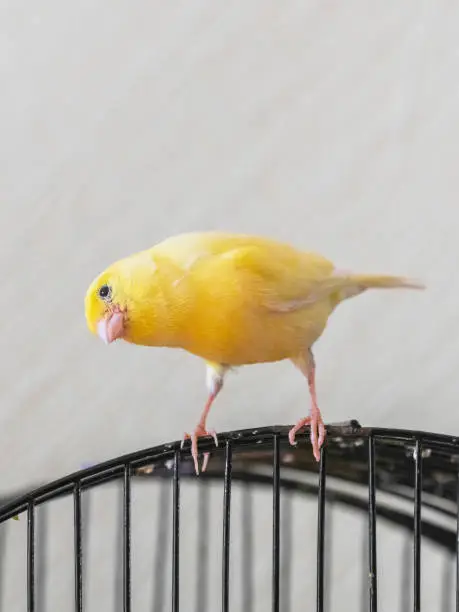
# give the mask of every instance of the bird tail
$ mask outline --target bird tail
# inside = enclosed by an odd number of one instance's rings
[[[400,288],[421,290],[425,288],[424,284],[416,280],[403,277],[387,275],[353,274],[339,271],[335,271],[325,284],[321,289],[328,293],[335,292],[339,293],[341,300],[352,297],[372,288],[381,289],[395,289]]]
[[[299,298],[285,302],[267,305],[270,310],[285,313],[299,310],[310,306],[324,299],[330,298],[335,306],[345,299],[356,296],[371,288],[396,288],[425,289],[424,285],[418,281],[401,277],[385,275],[372,275],[354,274],[335,270],[330,276],[317,282],[311,289],[307,297],[303,298]]]

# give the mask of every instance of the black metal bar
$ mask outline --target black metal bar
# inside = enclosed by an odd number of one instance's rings
[[[179,442],[160,445],[156,447],[134,452],[90,467],[68,475],[64,478],[43,485],[1,505],[0,510],[0,522],[3,522],[27,510],[29,501],[33,500],[36,506],[48,500],[56,498],[72,492],[74,483],[77,479],[81,481],[82,490],[99,483],[104,479],[108,480],[117,478],[124,471],[124,465],[129,464],[135,467],[148,464],[162,464],[173,456],[179,446]],[[458,438],[454,436],[397,429],[375,428],[370,430],[375,437],[388,440],[402,444],[411,442],[414,436],[423,437],[425,444],[432,448],[456,453],[459,448]],[[219,438],[223,443],[228,439],[237,440],[238,447],[258,443],[265,445],[270,443],[274,434],[286,439],[291,426],[276,426],[227,432],[219,434]],[[368,436],[369,432],[367,428],[355,429],[351,423],[350,429],[342,428],[334,430],[330,424],[329,438],[336,436],[351,440]],[[200,447],[203,452],[212,451],[213,439],[204,438],[200,443]]]
[[[456,487],[457,487],[456,496],[457,516],[456,523],[456,612],[459,612],[459,471],[457,474]]]
[[[423,537],[444,548],[454,554],[456,549],[456,532],[425,519],[421,523]],[[413,533],[413,514],[407,511],[401,511],[391,508],[388,504],[378,503],[376,510],[377,516],[382,518]],[[328,504],[332,503],[345,506],[368,514],[368,501],[355,494],[327,489],[326,494],[326,500]],[[284,478],[282,478],[282,491],[293,491],[316,498],[318,493],[318,486]],[[272,476],[253,473],[243,473],[233,471],[233,480],[243,483],[249,483],[253,485],[259,485],[272,488]],[[215,477],[210,472],[208,476],[209,480]]]
[[[279,435],[274,433],[273,440],[273,532],[272,555],[272,612],[279,612],[280,607],[280,450]]]
[[[34,502],[30,501],[28,505],[27,518],[27,612],[35,612],[35,509]]]
[[[227,440],[226,445],[225,470],[224,485],[223,516],[223,545],[222,564],[222,612],[229,612],[229,587],[230,565],[230,523],[231,501],[232,469],[232,448],[231,441]]]
[[[324,559],[325,521],[326,477],[326,447],[322,445],[319,466],[319,479],[318,502],[318,518],[317,541],[317,587],[316,596],[317,612],[324,612]]]
[[[414,520],[414,563],[413,602],[413,608],[414,612],[420,612],[421,608],[421,512],[422,490],[422,442],[418,437],[416,444],[414,453],[415,465]]]
[[[8,560],[7,541],[7,535],[8,525],[0,525],[0,610],[2,603],[2,598],[1,594],[4,592],[5,574],[4,576],[5,569],[7,565]]]
[[[172,549],[172,612],[179,612],[179,554],[180,508],[180,476],[179,472],[180,464],[180,451],[176,449],[174,460],[173,485],[173,526]]]
[[[129,463],[124,466],[124,480],[123,495],[124,499],[123,508],[123,612],[131,612],[131,467]]]
[[[376,523],[376,503],[375,480],[375,441],[371,434],[368,441],[368,463],[369,493],[368,507],[369,509],[369,570],[369,608],[370,612],[377,612],[377,574]]]
[[[370,585],[366,584],[366,597],[370,599],[370,610],[376,610],[377,602],[377,583],[376,524],[384,514],[393,521],[405,526],[409,523],[409,528],[413,530],[414,546],[414,578],[413,585],[409,584],[410,592],[414,592],[414,603],[410,601],[408,609],[420,610],[421,600],[421,584],[420,580],[421,560],[421,537],[433,537],[435,533],[445,537],[441,544],[447,546],[457,560],[457,575],[458,585],[456,589],[456,598],[457,608],[459,612],[459,509],[457,517],[454,503],[455,497],[459,507],[459,478],[455,471],[458,467],[450,460],[449,445],[445,447],[440,454],[430,447],[428,434],[416,440],[413,435],[411,443],[415,442],[416,451],[414,455],[414,517],[411,508],[404,517],[389,508],[385,509],[378,496],[378,504],[376,508],[376,493],[375,489],[376,471],[374,456],[376,440],[377,442],[378,469],[384,468],[384,463],[390,463],[391,456],[395,457],[394,462],[394,481],[401,471],[402,478],[396,481],[403,486],[413,485],[411,467],[406,462],[404,442],[390,451],[386,445],[392,441],[381,439],[381,431],[363,430],[362,439],[368,438],[369,447],[368,483],[366,461],[367,457],[366,446],[356,445],[352,452],[355,459],[362,468],[355,482],[368,487],[368,498],[353,501],[351,496],[331,491],[329,486],[324,499],[346,500],[358,509],[361,501],[365,510],[369,509],[369,521],[368,530],[369,538],[366,548],[365,565],[370,567]],[[14,502],[16,510],[19,506],[28,512],[28,530],[33,529],[32,553],[28,547],[27,565],[29,577],[29,558],[32,554],[33,594],[27,598],[32,600],[32,609],[36,612],[40,612],[40,596],[42,592],[40,584],[40,557],[42,550],[40,538],[40,504],[44,501],[65,493],[71,495],[75,492],[75,482],[64,484],[60,482],[58,491],[47,488],[43,491],[29,493],[19,501]],[[442,485],[439,480],[438,486],[442,486],[450,503],[446,512],[457,519],[458,524],[450,528],[449,532],[428,523],[421,517],[421,502],[428,492],[432,492],[433,487],[431,475],[437,469],[444,472],[453,479]],[[278,455],[280,444],[285,438],[283,429],[271,428],[264,428],[260,436],[254,431],[251,435],[244,433],[242,440],[236,439],[236,433],[229,434],[225,441],[228,445],[231,441],[232,448],[237,448],[241,446],[247,450],[247,457],[255,445],[255,440],[261,444],[257,447],[260,451],[253,459],[265,467],[271,460],[270,440],[274,439],[274,444],[277,448]],[[283,567],[282,560],[276,559],[276,532],[275,521],[280,528],[280,515],[284,516],[282,510],[278,507],[276,520],[276,478],[280,479],[279,472],[280,468],[274,456],[273,479],[269,473],[265,474],[268,485],[273,487],[273,605],[277,606],[275,602],[277,589],[279,602],[278,607],[282,606],[280,588],[284,583],[279,567]],[[91,487],[101,483],[103,479],[115,475],[119,478],[124,469],[124,477],[128,468],[124,465],[119,468],[115,466],[111,467],[102,474],[98,466],[89,478],[86,474],[79,485],[81,495],[86,486]],[[345,456],[346,451],[342,451],[340,445],[330,445],[327,452],[328,474],[329,478],[335,474],[337,460]],[[164,455],[156,458],[161,477],[169,476],[171,471],[169,465],[163,461],[165,457],[177,457],[175,447],[165,447]],[[245,476],[240,476],[238,469],[242,475],[245,469],[243,461],[240,465],[235,457],[232,467],[232,481]],[[328,585],[328,581],[324,571],[327,563],[323,563],[322,587],[323,611],[326,602],[329,606],[328,590],[324,595],[324,586]],[[282,488],[304,492],[308,490],[299,483],[290,483],[282,481]],[[78,560],[75,558],[75,599],[78,612],[81,612],[82,602],[78,610],[78,581],[76,573]],[[117,560],[125,559],[125,539],[120,538],[119,543],[122,548]],[[327,532],[323,535],[326,542],[330,529],[330,525],[325,512],[322,527],[327,526]],[[387,492],[397,496],[395,482],[391,492],[392,480],[386,486]],[[277,536],[277,546],[280,552],[280,541],[284,542],[283,532],[278,529]],[[245,477],[252,479],[254,483],[262,477],[253,473],[246,473]],[[424,459],[429,451],[433,451],[431,460],[424,464],[422,448],[424,448]],[[317,590],[320,597],[320,564],[318,563]],[[327,561],[330,557],[325,546],[322,547],[322,557]],[[305,469],[309,471],[314,469],[309,461],[304,463]],[[185,463],[180,469],[181,475],[186,476],[187,469]],[[125,518],[125,503],[118,503],[119,510],[123,512]],[[75,548],[77,551],[77,527],[75,518]],[[222,478],[220,468],[214,471],[218,478]],[[4,510],[0,509],[1,518],[5,520]],[[292,467],[297,467],[301,464],[295,460]],[[11,504],[7,510],[7,514],[13,512]],[[118,604],[122,601],[124,596],[120,593]],[[124,588],[124,581],[120,580],[118,584]],[[138,454],[136,461],[144,461]],[[326,457],[322,457],[321,471]],[[220,457],[217,467],[221,466],[222,462]],[[208,478],[217,477],[212,472]],[[384,446],[389,454],[385,457]],[[124,578],[126,573],[125,563],[123,573]],[[320,526],[320,505],[319,507],[319,528]],[[437,439],[438,445],[444,441]],[[126,522],[123,517],[123,530]],[[29,512],[34,513],[31,520]],[[323,482],[325,489],[325,472]],[[75,506],[75,517],[78,512]],[[343,438],[351,438],[345,434]],[[320,549],[319,545],[318,556],[319,561]],[[278,571],[276,576],[276,562]],[[130,542],[128,546],[130,555]],[[125,494],[125,490],[119,492]]]
[[[79,481],[76,481],[74,489],[74,541],[75,563],[75,612],[82,612],[83,608],[83,591],[82,568],[82,523],[81,500],[81,486]]]

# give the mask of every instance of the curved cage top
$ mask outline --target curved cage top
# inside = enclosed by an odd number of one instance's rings
[[[421,538],[426,538],[457,556],[456,528],[441,519],[457,520],[459,438],[423,432],[363,427],[356,421],[328,426],[326,443],[322,449],[320,464],[315,463],[307,436],[299,435],[297,447],[291,447],[288,442],[289,426],[263,427],[219,434],[219,447],[215,448],[211,438],[199,440],[199,451],[212,453],[207,472],[196,477],[188,443],[182,450],[180,441],[136,452],[87,468],[54,482],[37,487],[2,504],[0,508],[0,523],[23,513],[27,513],[27,579],[28,609],[34,611],[35,575],[35,510],[43,503],[68,495],[74,496],[75,604],[77,610],[83,611],[83,558],[81,492],[107,482],[121,479],[123,490],[123,610],[131,610],[131,483],[133,479],[171,479],[173,498],[171,518],[173,524],[172,543],[172,611],[179,611],[180,504],[180,486],[182,481],[201,482],[223,480],[222,611],[229,611],[231,499],[232,482],[248,482],[272,490],[272,571],[271,588],[272,610],[280,610],[280,491],[293,491],[317,498],[317,581],[316,600],[317,610],[324,610],[325,508],[327,502],[341,504],[366,514],[368,518],[368,569],[367,600],[372,611],[377,610],[378,590],[376,523],[379,517],[413,532],[413,610],[420,610],[421,592]],[[409,507],[392,503],[394,499],[411,503]],[[421,508],[429,509],[429,517],[421,517]],[[383,495],[376,503],[376,492]]]
[[[375,479],[377,488],[405,498],[404,487],[415,487],[415,471],[413,467],[417,458],[416,449],[422,449],[422,465],[423,479],[422,490],[438,498],[438,509],[443,509],[444,504],[439,499],[456,502],[457,477],[459,462],[459,437],[410,430],[362,427],[356,420],[328,426],[325,446],[327,457],[327,475],[345,481],[364,485],[368,483],[368,441],[373,440],[377,465]],[[146,476],[167,477],[173,470],[174,462],[178,459],[180,477],[196,477],[189,455],[189,444],[182,449],[180,440],[127,454],[92,466],[3,501],[0,507],[0,523],[26,510],[30,502],[38,504],[72,493],[75,483],[83,490],[122,476],[128,466],[132,476]],[[282,468],[315,474],[319,468],[312,455],[308,439],[302,436],[298,436],[298,445],[293,448],[288,443],[289,426],[272,426],[233,431],[219,434],[219,447],[215,448],[212,438],[202,438],[199,442],[199,452],[211,452],[211,460],[205,473],[200,478],[220,478],[225,465],[225,449],[231,448],[234,452],[232,458],[232,474],[235,479],[248,479],[263,483],[264,468],[272,466],[273,441],[277,440],[279,447],[279,461]],[[435,499],[429,499],[429,505],[435,504]],[[285,482],[288,488],[288,477]]]

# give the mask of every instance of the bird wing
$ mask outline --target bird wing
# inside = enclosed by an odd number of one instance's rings
[[[223,254],[220,258],[230,260],[236,271],[250,278],[249,286],[262,296],[262,305],[270,310],[280,312],[289,312],[304,308],[318,301],[325,294],[321,289],[322,284],[327,282],[334,270],[333,264],[321,256],[313,253],[300,252],[292,248],[287,248],[283,245],[279,248],[266,248],[258,245],[235,249]]]
[[[277,312],[289,312],[307,307],[329,294],[334,285],[333,276],[334,265],[328,260],[320,255],[310,252],[302,252],[289,245],[262,237],[218,232],[179,234],[160,243],[153,249],[156,257],[161,259],[164,266],[167,261],[178,270],[177,283],[186,278],[206,279],[209,284],[217,278],[231,279],[235,276],[241,280],[249,293],[256,293],[260,298],[260,304],[270,310]]]

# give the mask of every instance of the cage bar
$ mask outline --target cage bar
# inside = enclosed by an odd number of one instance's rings
[[[329,504],[351,508],[363,515],[366,538],[363,565],[365,569],[364,592],[364,610],[376,612],[382,589],[378,581],[377,530],[380,519],[409,532],[409,560],[404,579],[404,609],[421,610],[421,546],[424,541],[434,542],[456,558],[456,608],[459,612],[459,476],[456,460],[459,449],[459,438],[408,430],[374,429],[345,425],[328,427],[327,446],[321,449],[318,484],[302,478],[318,472],[309,445],[301,445],[282,457],[287,469],[282,472],[280,448],[288,439],[289,427],[277,426],[219,434],[227,452],[214,454],[205,482],[223,481],[222,594],[222,611],[229,612],[234,586],[230,579],[230,537],[233,482],[241,483],[244,487],[242,537],[241,582],[242,612],[255,610],[253,537],[250,490],[263,487],[273,494],[272,535],[272,611],[287,610],[288,569],[291,562],[288,549],[290,539],[280,498],[281,492],[311,496],[318,502],[317,541],[316,612],[325,612],[330,605],[328,572],[330,555],[327,545],[330,535]],[[180,485],[183,477],[197,483],[191,461],[182,461],[178,443],[172,443],[119,457],[52,482],[0,500],[0,524],[23,513],[26,520],[26,611],[39,612],[46,604],[43,585],[45,563],[39,563],[43,548],[40,536],[41,507],[65,496],[73,497],[74,583],[70,585],[75,612],[82,612],[86,602],[84,583],[86,557],[84,513],[85,492],[111,481],[121,480],[120,497],[116,506],[122,517],[117,527],[117,540],[119,548],[117,572],[117,605],[126,612],[131,612],[131,498],[132,478],[141,476],[163,481],[167,488],[169,505],[164,506],[164,518],[173,529],[157,543],[161,550],[172,539],[172,567],[167,568],[158,555],[156,567],[172,572],[171,612],[179,612]],[[163,604],[164,575],[162,570],[154,581],[162,587],[154,590],[155,605]],[[433,512],[456,523],[445,526],[428,517]],[[206,562],[196,570],[201,573],[198,584],[205,585],[208,574]],[[202,452],[212,451],[212,440],[203,439],[200,443]],[[196,599],[199,612],[207,610],[207,597]],[[356,494],[339,484],[340,480],[360,487]],[[395,506],[396,499],[411,503],[411,508],[400,509]],[[154,465],[149,473],[139,471],[143,465]],[[377,497],[376,486],[384,492],[384,498]],[[326,485],[326,481],[336,477],[332,487]],[[422,507],[430,511],[425,517]],[[413,462],[406,460],[412,454]],[[4,529],[17,526],[13,523]]]
[[[280,464],[279,435],[274,433],[273,440],[273,530],[272,553],[272,612],[279,612],[280,598]]]
[[[179,549],[180,505],[180,451],[176,450],[174,458],[173,479],[173,524],[172,547],[172,612],[179,612]]]
[[[131,612],[131,468],[130,464],[125,464],[124,469],[123,494],[123,612]]]
[[[35,505],[33,501],[30,501],[28,505],[27,516],[27,608],[28,612],[35,612]]]
[[[317,612],[324,612],[324,570],[325,514],[326,486],[326,446],[322,446],[320,455],[319,472],[318,507],[317,547],[317,577],[316,606]]]
[[[414,494],[414,570],[413,591],[413,608],[414,612],[420,612],[421,608],[421,514],[422,492],[422,441],[417,437],[414,454],[415,463]]]
[[[74,561],[75,567],[75,612],[82,612],[83,608],[83,588],[82,565],[83,561],[82,542],[82,523],[81,500],[81,486],[80,481],[76,481],[74,488],[73,498],[74,496],[74,553],[75,557]]]
[[[369,573],[369,608],[370,612],[377,612],[377,558],[376,525],[376,510],[375,477],[375,440],[371,433],[368,440],[368,463],[369,495],[368,505],[369,513]]]
[[[456,552],[456,612],[459,612],[459,471],[456,478]]]
[[[232,464],[232,445],[230,439],[226,443],[225,467],[224,486],[223,515],[223,541],[222,545],[223,549],[222,560],[222,612],[229,612],[230,556],[230,529],[231,507]]]

